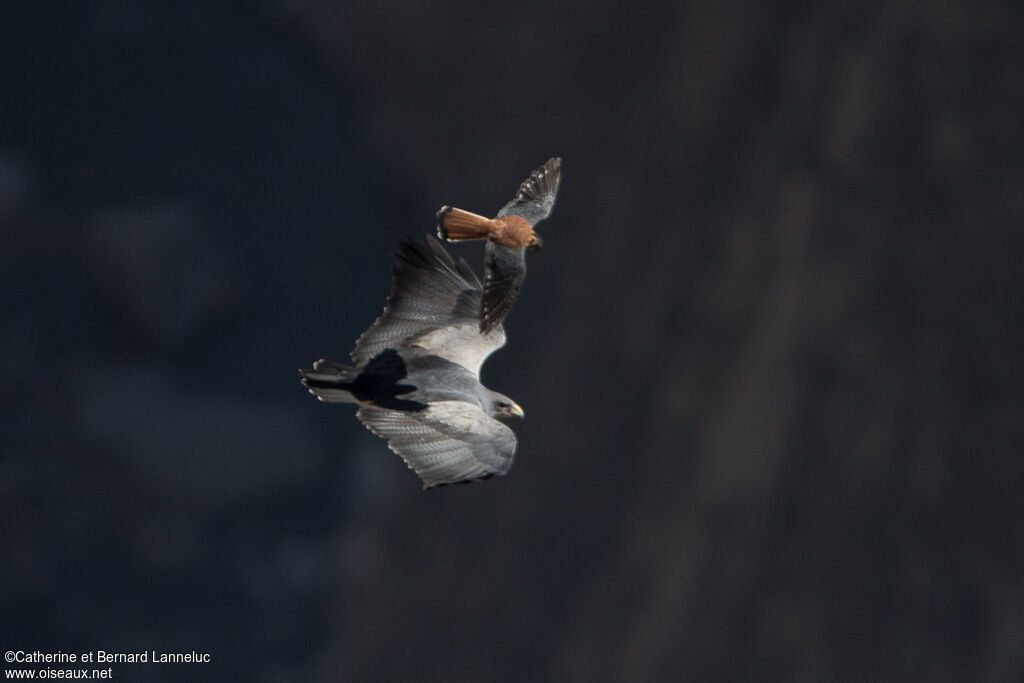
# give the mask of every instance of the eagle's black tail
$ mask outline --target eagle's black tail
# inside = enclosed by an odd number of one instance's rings
[[[299,373],[305,386],[321,401],[328,402],[357,403],[358,399],[353,395],[352,390],[356,379],[360,373],[359,369],[347,366],[327,360],[322,359],[315,362],[312,369],[300,369]]]

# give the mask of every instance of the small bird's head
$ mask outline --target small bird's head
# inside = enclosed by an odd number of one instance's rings
[[[506,419],[514,417],[520,418],[524,418],[524,412],[520,406],[511,399],[494,391],[492,411],[493,416],[499,419]]]
[[[532,251],[539,251],[542,246],[542,240],[536,233],[531,231],[531,233],[527,244],[527,248]]]

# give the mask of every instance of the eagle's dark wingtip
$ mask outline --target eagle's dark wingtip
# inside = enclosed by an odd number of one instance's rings
[[[489,317],[485,316],[481,318],[479,328],[481,334],[486,335],[492,332],[503,321],[499,318],[493,317]]]

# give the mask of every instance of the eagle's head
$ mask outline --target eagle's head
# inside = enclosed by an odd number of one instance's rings
[[[519,418],[524,418],[524,412],[522,408],[510,398],[497,392],[492,392],[492,400],[491,413],[493,417],[500,419],[506,419],[514,417]]]

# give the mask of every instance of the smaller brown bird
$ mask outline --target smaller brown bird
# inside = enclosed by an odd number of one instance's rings
[[[451,241],[486,239],[483,295],[481,300],[480,331],[485,334],[501,323],[507,315],[520,290],[526,274],[525,249],[538,250],[543,244],[533,228],[550,215],[554,205],[560,182],[561,158],[553,157],[535,171],[521,184],[516,196],[500,210],[494,219],[449,206],[443,206],[437,214],[439,237]]]

